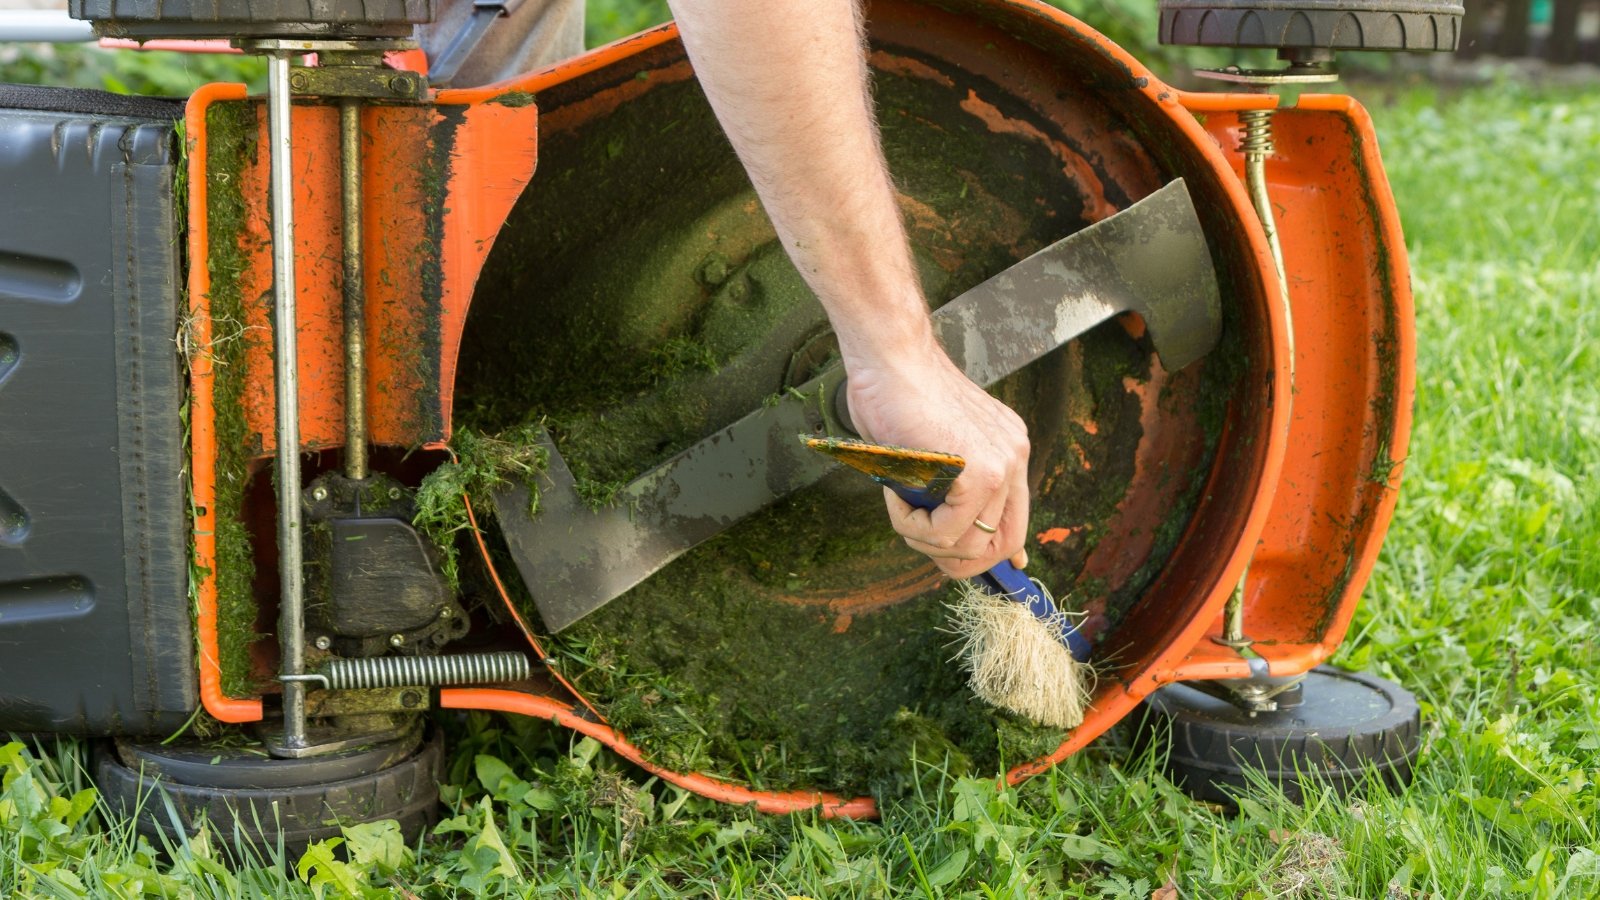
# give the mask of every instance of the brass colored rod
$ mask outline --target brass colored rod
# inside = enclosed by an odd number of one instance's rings
[[[1274,152],[1271,131],[1273,109],[1240,111],[1239,116],[1243,129],[1240,148],[1244,156],[1247,191],[1264,232],[1273,260],[1282,302],[1282,311],[1285,319],[1292,386],[1294,363],[1293,321],[1284,262],[1275,219],[1268,191],[1265,166],[1267,158]],[[1251,642],[1245,635],[1243,604],[1245,581],[1243,576],[1224,607],[1223,628],[1219,643],[1241,650],[1248,648]]]
[[[1273,259],[1283,304],[1288,344],[1291,380],[1295,364],[1293,325],[1284,261],[1273,209],[1268,191],[1265,166],[1267,158],[1274,152],[1271,129],[1274,109],[1240,111],[1239,117],[1244,129],[1241,146],[1245,159],[1245,178],[1247,191],[1262,227]]]
[[[345,375],[345,475],[354,481],[368,476],[368,442],[365,407],[365,303],[363,258],[362,195],[361,102],[353,98],[342,98],[339,103],[341,160],[341,206],[343,275],[342,280]]]

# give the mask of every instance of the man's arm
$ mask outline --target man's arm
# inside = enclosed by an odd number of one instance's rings
[[[1008,557],[1021,564],[1028,517],[1027,460],[1029,449],[1025,425],[1015,413],[971,382],[954,366],[935,339],[881,150],[871,102],[859,13],[855,0],[670,0],[699,79],[795,265],[822,302],[838,336],[846,370],[851,417],[863,435],[875,441],[958,453],[969,462],[943,505],[931,514],[913,509],[886,491],[892,522],[910,546],[929,555],[950,576],[969,577]],[[976,519],[999,529],[994,535],[973,527]]]

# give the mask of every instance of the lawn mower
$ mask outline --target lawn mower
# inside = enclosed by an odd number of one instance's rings
[[[72,3],[98,35],[138,41],[220,39],[269,60],[267,95],[213,83],[178,101],[43,87],[0,87],[0,600],[0,730],[99,737],[92,770],[102,792],[153,836],[208,819],[253,841],[306,843],[350,822],[392,817],[414,832],[434,816],[444,755],[429,714],[473,709],[533,717],[595,740],[662,781],[733,804],[862,818],[929,771],[1002,771],[1013,784],[1050,768],[1127,718],[1170,734],[1173,771],[1194,790],[1224,800],[1257,767],[1293,792],[1310,771],[1342,788],[1407,778],[1420,741],[1416,702],[1397,685],[1323,665],[1343,640],[1397,500],[1413,395],[1413,325],[1405,247],[1368,114],[1349,96],[1305,93],[1286,105],[1272,90],[1330,81],[1335,50],[1453,50],[1462,7],[1437,0],[1163,0],[1161,39],[1172,44],[1278,48],[1283,67],[1206,72],[1220,91],[1180,91],[1079,20],[1032,0],[872,0],[867,27],[883,141],[933,315],[954,355],[1030,424],[1033,576],[1053,589],[1097,676],[1080,725],[1048,728],[974,699],[948,645],[945,579],[888,530],[879,488],[794,440],[850,434],[834,340],[716,124],[671,23],[486,88],[453,88],[439,59],[430,76],[410,37],[430,3]],[[1042,260],[1059,262],[1053,302],[1024,304]],[[1061,313],[1070,297],[1127,299],[1081,321]],[[462,48],[506,7],[478,3]]]

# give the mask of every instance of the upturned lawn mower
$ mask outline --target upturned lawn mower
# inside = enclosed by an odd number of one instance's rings
[[[730,803],[861,817],[934,766],[1030,778],[1140,710],[1146,728],[1169,733],[1173,768],[1193,789],[1221,799],[1257,766],[1292,791],[1308,771],[1350,788],[1370,775],[1405,780],[1419,741],[1416,703],[1398,686],[1321,665],[1342,641],[1396,503],[1413,393],[1412,310],[1404,245],[1369,117],[1350,97],[1307,93],[1285,106],[1270,88],[1330,80],[1335,49],[1453,50],[1461,8],[1441,2],[1164,2],[1164,41],[1281,48],[1285,69],[1214,71],[1221,92],[1179,91],[1080,21],[1029,0],[873,0],[870,62],[884,143],[929,300],[951,353],[1030,424],[1033,576],[1051,587],[1096,678],[1076,727],[1045,726],[974,697],[946,626],[950,584],[890,532],[876,485],[794,440],[850,436],[835,345],[821,309],[791,266],[709,109],[671,24],[487,89],[437,88],[405,60],[429,3],[73,3],[101,34],[136,38],[224,38],[270,59],[268,96],[217,83],[177,101],[45,88],[0,89],[0,730],[100,736],[95,778],[151,834],[205,817],[255,839],[305,843],[358,819],[395,818],[414,830],[434,815],[443,754],[431,711],[488,710],[540,718],[594,739],[663,780]],[[139,799],[159,784],[176,811]]]

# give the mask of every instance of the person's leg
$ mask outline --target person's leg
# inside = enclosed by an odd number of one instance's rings
[[[509,16],[498,19],[453,80],[453,87],[471,87],[503,80],[579,54],[584,50],[584,0],[526,0]],[[418,41],[431,60],[446,49],[468,20],[474,5],[470,0],[435,0],[436,22],[417,28]]]

